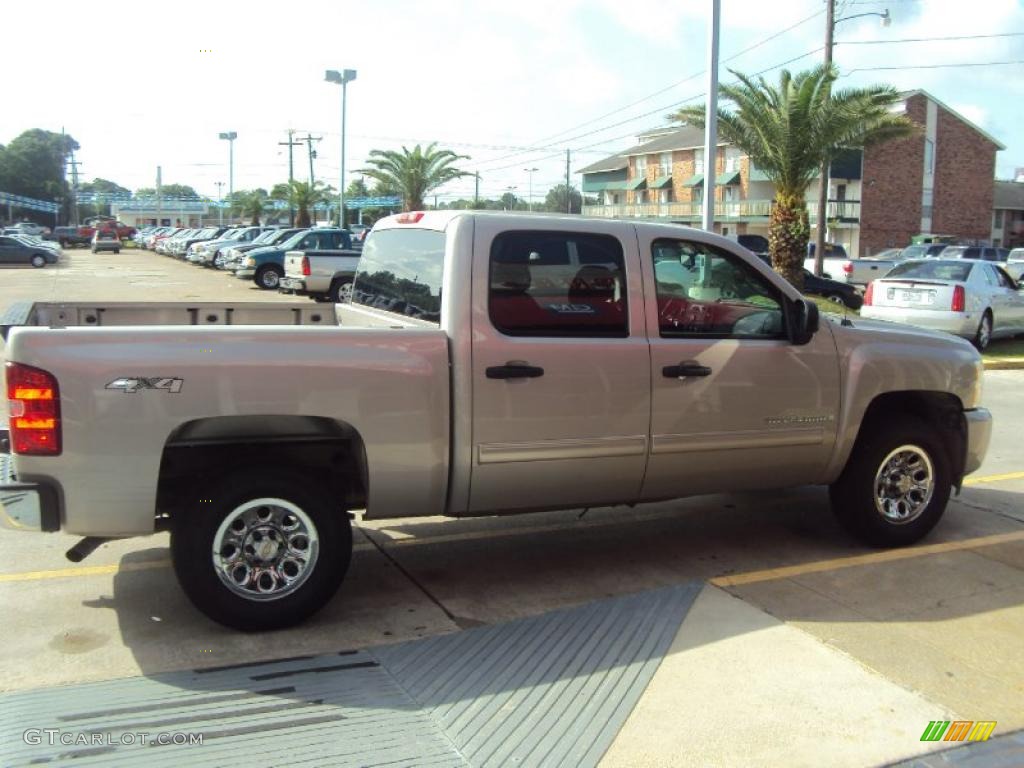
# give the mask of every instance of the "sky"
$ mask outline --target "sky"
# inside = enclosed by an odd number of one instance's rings
[[[666,124],[666,115],[683,104],[703,101],[711,0],[388,0],[250,4],[179,1],[70,3],[47,3],[45,13],[61,23],[42,23],[40,6],[18,2],[5,6],[5,37],[0,59],[5,78],[0,144],[33,127],[68,132],[82,145],[77,157],[82,180],[105,177],[131,189],[154,186],[158,165],[164,182],[187,184],[212,197],[228,178],[228,145],[217,134],[234,130],[234,188],[270,187],[288,178],[287,130],[316,137],[315,178],[339,185],[341,88],[324,80],[325,69],[355,69],[359,75],[347,88],[346,182],[356,178],[370,151],[432,142],[465,156],[458,167],[480,174],[480,195],[493,198],[507,192],[541,201],[549,188],[564,180],[567,148],[573,184],[580,184],[576,170],[633,144],[636,133]],[[1007,148],[997,154],[997,177],[1009,178],[1024,161],[1024,0],[838,0],[834,59],[842,74],[838,87],[885,83],[904,89],[924,89],[1001,141]],[[821,61],[825,22],[824,0],[721,0],[720,78],[729,79],[729,69],[776,79],[782,63],[795,72]],[[438,190],[439,202],[473,195],[474,179],[465,177]],[[309,179],[306,143],[294,148],[294,177]],[[883,28],[877,15],[888,8],[892,25]]]

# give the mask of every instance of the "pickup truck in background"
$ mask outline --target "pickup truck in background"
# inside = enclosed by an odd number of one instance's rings
[[[351,510],[362,510],[367,520],[430,515],[474,516],[656,501],[709,493],[828,484],[833,511],[850,531],[875,546],[915,543],[935,526],[963,476],[979,468],[989,441],[992,417],[981,405],[982,359],[969,343],[945,334],[865,320],[819,320],[817,307],[746,250],[711,232],[651,222],[464,211],[408,212],[376,222],[360,256],[350,303],[319,305],[38,303],[10,312],[0,325],[6,337],[11,455],[0,454],[0,524],[27,531],[63,531],[85,537],[67,553],[77,562],[105,540],[170,530],[172,561],[181,586],[198,608],[224,625],[252,631],[295,624],[325,605],[343,581],[352,550]]]
[[[288,240],[273,246],[259,248],[249,252],[243,256],[235,273],[236,278],[254,280],[259,289],[274,290],[278,288],[285,273],[285,254],[290,251],[300,250],[310,254],[315,253],[336,254],[351,250],[351,240],[348,231],[335,228],[312,228],[296,234]]]
[[[280,282],[279,291],[311,297],[318,301],[337,303],[347,299],[350,295],[352,283],[360,255],[360,250],[338,251],[290,251],[285,254],[285,274]]]
[[[848,258],[844,246],[835,244],[826,244],[826,255],[823,261],[823,277],[852,285],[865,286],[874,280],[885,276],[894,266],[907,258],[911,258],[911,254],[905,255],[906,249],[895,259],[864,257],[866,258]],[[808,256],[803,266],[813,274],[815,266],[814,251],[814,243],[809,243],[808,248]]]
[[[116,221],[106,221],[93,225],[86,225],[78,227],[78,236],[85,239],[91,244],[93,236],[97,230],[107,231],[111,230],[115,231],[119,240],[125,240],[132,239],[136,233],[136,228],[130,226]]]

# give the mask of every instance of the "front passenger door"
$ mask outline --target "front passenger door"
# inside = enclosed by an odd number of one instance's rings
[[[807,344],[795,345],[787,334],[786,295],[739,254],[694,239],[641,237],[640,247],[647,269],[647,313],[650,330],[652,402],[651,449],[642,495],[650,500],[711,492],[766,488],[820,482],[834,445],[839,404],[839,368],[835,345],[826,321]]]

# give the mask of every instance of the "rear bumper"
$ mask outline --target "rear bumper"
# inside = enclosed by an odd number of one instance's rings
[[[308,293],[306,282],[302,278],[284,277],[280,281],[279,290],[290,292],[300,295],[304,295]]]
[[[53,532],[59,530],[60,520],[58,494],[54,488],[44,483],[20,482],[15,479],[13,463],[13,456],[3,452],[0,456],[0,527],[13,530],[41,532]]]
[[[964,475],[970,474],[978,469],[981,465],[988,448],[991,437],[992,427],[992,418],[990,412],[982,407],[964,412],[967,430],[967,436],[965,454]]]
[[[971,339],[975,334],[981,317],[973,312],[959,312],[899,307],[891,307],[870,305],[861,308],[861,317],[883,320],[946,332]]]

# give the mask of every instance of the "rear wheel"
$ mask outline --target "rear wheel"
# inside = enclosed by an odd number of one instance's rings
[[[347,301],[351,295],[351,288],[352,286],[350,278],[345,280],[336,280],[330,287],[327,297],[328,301],[335,303],[341,303]]]
[[[173,563],[180,585],[198,609],[217,622],[240,630],[255,631],[287,627],[307,619],[331,599],[343,580],[351,558],[352,537],[350,520],[335,498],[301,472],[271,466],[236,473],[208,486],[188,507],[175,515],[171,544]]]
[[[255,275],[255,281],[260,288],[266,290],[274,290],[278,288],[283,272],[277,265],[263,265],[257,271]]]
[[[39,254],[36,254],[31,257],[30,264],[35,268],[41,268],[45,267],[46,263],[45,257]]]
[[[830,302],[839,305],[844,305],[845,303],[843,295],[838,293],[830,293],[823,296]]]
[[[948,458],[938,433],[919,418],[902,417],[894,419],[879,419],[865,426],[866,432],[860,435],[842,475],[829,489],[832,507],[840,522],[853,534],[869,544],[886,547],[911,544],[925,536],[939,521],[948,502],[952,481]]]
[[[979,326],[972,342],[979,351],[985,350],[988,346],[991,340],[992,329],[993,325],[993,319],[990,311],[986,310],[979,324]]]

